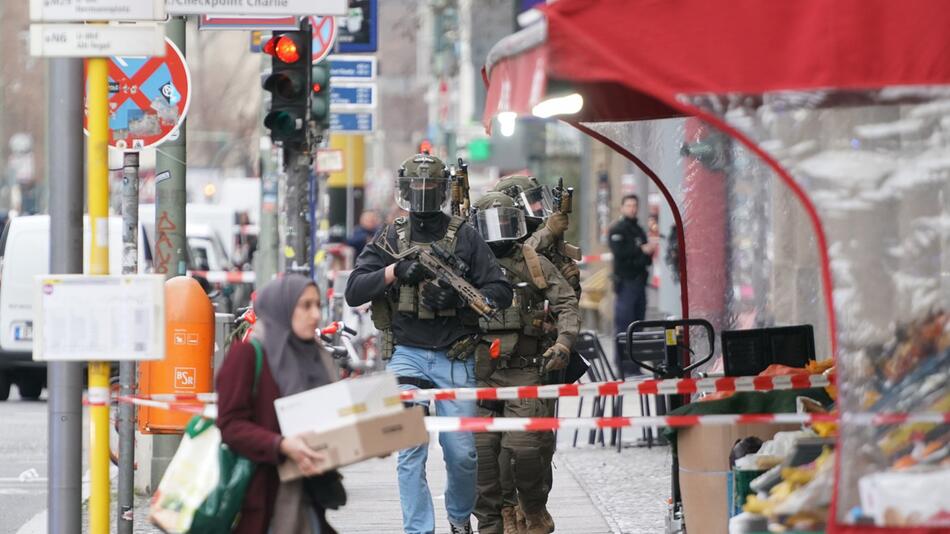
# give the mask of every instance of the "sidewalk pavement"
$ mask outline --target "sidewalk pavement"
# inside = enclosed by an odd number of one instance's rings
[[[562,443],[555,459],[554,486],[548,506],[557,526],[557,532],[577,534],[654,534],[663,530],[663,522],[669,490],[669,471],[670,461],[668,448],[640,449],[625,448],[621,454],[612,449],[584,445],[576,449]],[[401,515],[393,455],[387,458],[368,461],[342,469],[349,499],[347,506],[327,514],[332,525],[342,533],[401,533]],[[429,453],[428,474],[436,508],[437,534],[448,533],[448,526],[444,509],[445,473],[440,448],[434,443]],[[148,523],[148,497],[136,497],[134,534],[159,534],[160,530]],[[84,508],[84,531],[88,531],[88,519]],[[116,529],[114,511],[112,517],[112,533]]]
[[[609,430],[604,436],[607,446],[589,444],[589,432],[579,432],[575,449],[573,432],[561,432],[558,437],[558,449],[554,461],[554,483],[548,507],[554,519],[559,533],[578,534],[655,534],[663,531],[671,489],[671,455],[669,447],[639,448],[633,445],[642,434],[639,430],[625,429],[621,436],[623,446],[620,452],[610,446]],[[342,469],[349,505],[328,514],[329,520],[340,533],[401,533],[401,511],[396,480],[395,454],[387,458],[371,460]],[[428,479],[435,503],[437,534],[447,533],[449,529],[444,507],[445,470],[438,441],[433,435],[427,467]],[[148,522],[148,497],[136,497],[134,534],[157,534],[161,532]],[[576,417],[578,409],[578,398],[565,398],[560,401],[560,417]],[[628,395],[623,400],[623,415],[641,415],[638,397]],[[590,417],[592,401],[587,398],[580,417]],[[84,517],[84,532],[88,530],[88,519]],[[112,533],[115,528],[113,511]]]

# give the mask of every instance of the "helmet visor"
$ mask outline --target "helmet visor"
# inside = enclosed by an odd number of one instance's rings
[[[523,211],[513,207],[497,207],[480,210],[476,213],[476,229],[487,243],[509,240],[516,240],[525,236],[527,232]]]
[[[396,180],[395,197],[397,203],[402,209],[412,212],[435,212],[443,210],[449,199],[448,193],[449,183],[447,179],[442,177],[401,177]]]
[[[545,219],[553,213],[553,199],[549,188],[546,184],[523,191],[520,196],[520,199],[526,215],[530,217]]]

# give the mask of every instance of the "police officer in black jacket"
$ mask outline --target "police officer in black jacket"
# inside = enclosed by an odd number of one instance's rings
[[[467,265],[466,279],[481,292],[491,307],[501,311],[512,304],[513,290],[484,239],[464,219],[442,213],[449,200],[449,176],[443,161],[424,153],[404,161],[395,184],[397,203],[411,214],[383,228],[375,242],[366,245],[348,279],[345,296],[350,307],[373,301],[373,321],[381,332],[382,353],[389,357],[388,370],[397,376],[401,389],[472,387],[476,385],[473,353],[478,342],[478,317],[467,308],[459,294],[452,288],[428,280],[427,268],[416,260],[393,258],[415,247],[429,247],[434,244],[451,253]],[[440,433],[448,480],[444,500],[452,534],[472,534],[470,518],[476,499],[476,448],[471,432]],[[429,534],[435,531],[434,508],[425,473],[428,445],[402,450],[398,455],[397,467],[404,532],[411,534]],[[472,418],[477,410],[473,401],[437,401],[437,415]]]
[[[638,223],[637,218],[639,199],[637,195],[631,194],[623,197],[621,205],[622,218],[609,229],[609,245],[614,261],[613,278],[616,299],[614,314],[615,330],[617,334],[625,332],[630,323],[645,319],[646,301],[646,284],[653,255],[657,248],[656,243],[650,243],[645,232]],[[618,363],[618,368],[622,368],[624,359],[621,353],[621,344],[617,343],[615,357]]]

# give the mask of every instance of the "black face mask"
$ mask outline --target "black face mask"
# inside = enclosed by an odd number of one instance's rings
[[[503,241],[500,241],[488,243],[489,247],[495,256],[499,258],[507,256],[513,252],[516,242],[512,240],[507,240]]]
[[[542,225],[543,221],[542,219],[533,217],[525,217],[526,227],[528,235],[532,234]]]
[[[427,212],[421,213],[415,212],[411,212],[409,217],[411,226],[412,240],[425,243],[440,240],[444,235],[448,222],[448,218],[441,212]]]

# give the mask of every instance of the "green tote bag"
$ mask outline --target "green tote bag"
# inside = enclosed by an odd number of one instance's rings
[[[225,444],[221,442],[219,454],[219,480],[217,485],[207,496],[195,513],[189,533],[199,534],[228,534],[236,523],[243,503],[246,491],[256,467],[252,461],[237,454]],[[196,436],[214,425],[214,421],[196,415],[188,424],[185,431],[191,436]],[[256,355],[254,382],[251,394],[256,397],[258,384],[262,368],[263,354],[258,340],[252,340]]]

